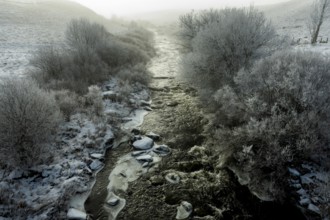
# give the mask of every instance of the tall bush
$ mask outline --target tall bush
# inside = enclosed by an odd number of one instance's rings
[[[329,157],[329,135],[327,131],[330,129],[330,64],[329,59],[317,54],[298,52],[283,51],[278,52],[256,64],[251,71],[245,70],[240,71],[235,79],[235,85],[230,89],[220,89],[214,98],[219,104],[218,114],[228,118],[228,124],[217,121],[219,128],[215,136],[220,143],[220,149],[228,155],[228,164],[251,176],[250,187],[261,190],[260,184],[269,181],[264,189],[274,197],[285,196],[283,189],[289,184],[285,181],[288,167],[299,163],[305,159],[314,159],[321,152]]]
[[[35,82],[24,79],[3,79],[0,84],[0,156],[2,160],[6,161],[8,166],[19,166],[21,167],[30,166],[38,163],[45,159],[46,148],[61,118],[61,114],[54,98],[51,93],[41,90]]]
[[[201,88],[207,88],[213,91],[219,89],[222,85],[232,84],[235,73],[243,67],[249,68],[253,61],[265,54],[275,36],[274,28],[266,19],[264,14],[253,8],[243,9],[231,8],[233,9],[211,10],[202,12],[199,14],[189,14],[181,18],[181,31],[185,37],[189,34],[189,41],[191,45],[191,51],[187,54],[183,60],[183,72],[186,78],[191,78],[194,83]]]

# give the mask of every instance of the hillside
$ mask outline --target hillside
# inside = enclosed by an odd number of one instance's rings
[[[37,48],[51,44],[59,44],[63,43],[63,35],[67,23],[73,18],[79,18],[84,17],[88,19],[102,24],[110,30],[121,30],[120,25],[113,23],[89,9],[77,3],[63,0],[51,1],[16,1],[0,0],[0,75],[19,75],[25,72],[27,67],[29,66],[29,58]]]
[[[258,8],[265,13],[266,16],[270,19],[275,26],[277,30],[280,35],[288,35],[296,40],[300,38],[304,39],[305,38],[309,39],[310,35],[307,25],[308,20],[310,13],[312,1],[308,0],[291,0],[291,1],[275,4],[274,5],[260,6]],[[330,23],[329,19],[324,22],[321,28],[320,37],[326,38],[330,36]]]

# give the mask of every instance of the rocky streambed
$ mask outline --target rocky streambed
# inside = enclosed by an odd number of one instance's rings
[[[181,83],[177,79],[179,56],[178,47],[170,37],[157,33],[156,40],[159,55],[154,59],[149,68],[154,74],[154,78],[150,86],[152,97],[149,114],[144,117],[143,124],[137,129],[129,130],[127,138],[120,142],[116,148],[109,151],[105,160],[105,167],[98,173],[96,182],[92,192],[85,204],[85,209],[92,219],[148,219],[152,220],[185,219],[305,219],[300,211],[293,206],[290,201],[283,204],[272,202],[263,202],[251,193],[247,187],[240,185],[236,175],[229,169],[216,167],[218,158],[215,152],[216,146],[211,146],[207,144],[208,135],[203,133],[203,126],[207,124],[208,120],[201,110],[196,95],[196,91],[188,85]]]

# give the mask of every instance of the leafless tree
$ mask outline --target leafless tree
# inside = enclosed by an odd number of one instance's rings
[[[311,35],[311,44],[315,44],[317,41],[318,36],[320,31],[320,29],[324,21],[324,20],[327,16],[329,11],[330,1],[328,0],[314,0],[311,13],[309,18],[308,25]]]

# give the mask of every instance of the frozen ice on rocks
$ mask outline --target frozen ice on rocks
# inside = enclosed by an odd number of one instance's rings
[[[103,92],[102,95],[103,99],[107,99],[113,101],[115,101],[117,97],[117,94],[113,91],[105,91],[107,92]]]
[[[67,218],[69,219],[76,220],[85,220],[87,219],[87,215],[86,213],[76,209],[72,208],[70,208],[67,214]]]
[[[149,167],[150,163],[148,162],[146,162],[142,164],[143,169],[144,168]]]
[[[147,152],[144,151],[134,151],[134,153],[133,151],[131,155],[134,157],[140,156],[141,155]]]
[[[300,172],[293,168],[288,168],[288,172],[289,171],[291,175],[296,176],[300,176],[301,175]]]
[[[152,162],[153,161],[153,157],[150,155],[141,155],[143,156],[139,156],[136,158],[138,161],[145,162]]]
[[[100,159],[98,160],[103,159],[103,154],[93,153],[92,155],[91,153],[91,158],[96,159]]]
[[[315,213],[320,214],[321,214],[320,209],[316,206],[314,204],[310,203],[308,206],[308,210],[309,210]]]
[[[152,108],[147,106],[146,105],[143,109],[147,111],[152,111]]]
[[[296,192],[298,193],[298,194],[302,196],[306,196],[307,195],[306,191],[302,188]]]
[[[150,106],[151,104],[151,102],[149,101],[141,100],[140,102],[140,106]]]
[[[17,179],[22,178],[23,174],[23,171],[18,169],[14,169],[16,170],[13,170],[10,174],[8,178],[11,179]]]
[[[97,160],[93,160],[93,161],[90,165],[91,170],[95,171],[96,170],[100,169],[103,165],[103,163],[101,161]]]
[[[302,188],[301,184],[294,184],[291,186],[295,188],[298,189]]]
[[[58,164],[55,165],[50,167],[47,167],[49,168],[43,170],[42,173],[42,177],[47,177],[51,176],[57,178],[61,175],[62,170],[62,166]]]
[[[149,149],[153,147],[154,142],[151,138],[147,137],[145,137],[140,140],[138,140],[133,143],[133,147],[136,149],[141,150],[145,150]]]
[[[306,185],[313,183],[313,180],[307,176],[301,176],[300,179],[301,179],[301,183],[304,184],[308,184]]]
[[[299,201],[300,205],[307,205],[311,203],[311,202],[309,198],[304,198]]]

